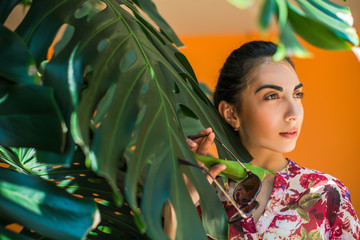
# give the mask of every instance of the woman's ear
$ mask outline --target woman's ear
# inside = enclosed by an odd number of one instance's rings
[[[240,119],[236,110],[235,106],[226,102],[227,101],[222,101],[219,103],[218,110],[219,112],[225,120],[225,121],[231,125],[234,129],[235,130],[239,129],[240,125]]]

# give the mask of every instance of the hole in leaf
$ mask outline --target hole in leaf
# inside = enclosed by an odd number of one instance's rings
[[[120,5],[125,11],[134,16],[134,14],[132,10],[124,4],[120,4]]]
[[[77,163],[73,163],[73,165],[80,165],[80,163],[76,162]]]
[[[99,194],[93,193],[94,196],[99,196]]]
[[[149,83],[145,83],[145,85],[144,83],[141,89],[141,93],[144,94],[148,91],[149,87]]]
[[[109,43],[111,41],[108,39],[104,39],[102,40],[98,43],[97,48],[98,52],[102,52],[106,47]]]
[[[48,51],[47,55],[47,59],[49,60],[54,56],[58,55],[65,47],[70,41],[74,34],[75,30],[75,28],[71,25],[67,24],[63,24],[59,29],[55,37],[53,42]]]
[[[100,1],[87,1],[78,9],[77,9],[74,15],[75,18],[78,19],[82,18],[87,16],[87,22],[89,22],[93,16],[94,16],[98,13],[104,10],[107,6],[104,2]]]
[[[11,223],[13,224],[6,225],[5,228],[6,229],[13,232],[18,233],[20,233],[23,229],[24,227],[23,226],[16,223]]]
[[[174,208],[172,204],[169,200],[166,200],[163,206],[163,210],[162,210],[164,217],[167,221],[164,222],[164,231],[170,233],[176,233],[177,223],[176,218],[176,214]],[[168,236],[172,239],[176,236]]]
[[[83,177],[87,175],[85,174],[79,174],[79,176]]]
[[[77,194],[71,194],[74,196],[80,198],[85,198],[81,195]]]
[[[180,90],[177,84],[174,82],[174,88],[173,92],[177,94],[181,91]]]
[[[122,213],[115,211],[114,214],[117,215],[124,215]]]
[[[191,109],[186,106],[185,105],[179,104],[181,113],[182,113],[182,115],[186,117],[190,117],[197,120],[199,118],[196,115]]]
[[[122,59],[121,59],[119,67],[121,72],[125,72],[128,69],[136,62],[137,58],[137,57],[134,51],[130,50],[132,51],[128,51]]]
[[[51,167],[54,169],[61,168],[63,166],[60,165],[55,166]]]
[[[10,165],[5,163],[1,163],[0,161],[0,167],[6,168],[10,167]]]

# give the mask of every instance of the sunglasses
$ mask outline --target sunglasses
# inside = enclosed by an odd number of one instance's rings
[[[244,218],[248,218],[250,214],[259,207],[259,203],[255,200],[261,188],[261,181],[259,177],[244,166],[244,164],[224,145],[215,135],[215,140],[223,146],[245,170],[247,174],[246,178],[239,183],[237,185],[234,190],[233,194],[233,198],[236,203],[234,206],[238,211],[228,219],[230,224],[234,223]],[[209,135],[198,134],[200,135],[196,135],[188,136],[189,139],[194,140],[204,137],[206,137]],[[223,188],[219,187],[220,190],[224,192]],[[208,174],[214,179],[210,173]],[[216,183],[218,185],[216,180],[215,184]]]

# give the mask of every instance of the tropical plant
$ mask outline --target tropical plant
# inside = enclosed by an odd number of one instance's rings
[[[13,32],[1,24],[0,29],[0,136],[0,159],[10,165],[8,169],[0,168],[0,210],[0,237],[6,239],[80,239],[84,238],[93,239],[168,239],[162,229],[162,212],[164,204],[169,200],[175,209],[177,221],[176,239],[206,239],[206,233],[217,239],[226,239],[228,230],[226,214],[215,193],[199,169],[179,164],[178,157],[195,163],[194,156],[187,146],[185,136],[190,132],[183,127],[190,123],[202,128],[211,126],[218,137],[225,144],[245,163],[252,159],[229,127],[222,119],[198,84],[195,74],[186,59],[174,45],[181,46],[180,40],[160,15],[151,0],[34,0],[21,24]],[[274,15],[278,18],[281,46],[276,56],[279,60],[288,52],[303,56],[305,51],[294,37],[293,30],[312,44],[329,49],[352,49],[350,44],[357,45],[359,40],[350,23],[335,13],[340,10],[343,16],[349,16],[351,10],[328,1],[296,1],[303,10],[284,0],[264,1],[260,22],[263,29],[267,28],[270,20]],[[189,196],[183,178],[183,174],[189,178],[200,194],[202,222]],[[3,0],[0,4],[0,20],[3,24],[20,0]],[[25,227],[18,235],[6,229],[14,222]],[[221,158],[233,159],[219,144],[217,148]],[[150,25],[139,9],[154,21],[156,26]]]

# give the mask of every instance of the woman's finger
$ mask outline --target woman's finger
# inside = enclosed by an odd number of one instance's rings
[[[204,141],[199,144],[197,145],[199,145],[196,152],[201,155],[206,155],[208,152],[215,138],[215,134],[212,132],[208,134],[208,135],[205,139]]]
[[[192,140],[188,138],[187,137],[186,141],[188,145],[191,150],[191,151],[196,152],[198,148],[198,144],[196,143]]]
[[[208,135],[212,132],[212,128],[207,128],[205,129],[204,129],[198,132],[198,135],[203,135],[205,136],[194,140],[193,140],[196,144],[200,145],[203,142],[207,135]]]

